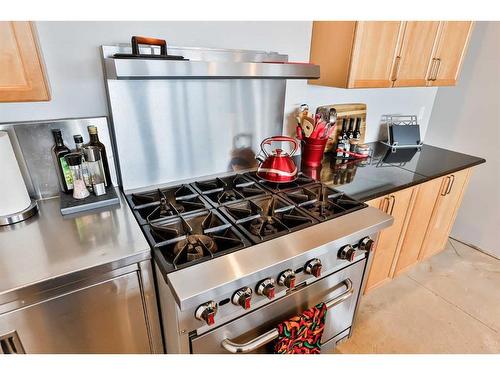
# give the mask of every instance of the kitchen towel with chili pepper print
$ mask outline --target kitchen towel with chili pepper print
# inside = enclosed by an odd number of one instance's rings
[[[279,333],[279,336],[274,345],[274,352],[278,354],[320,354],[321,348],[321,338],[324,330],[327,307],[325,303],[321,303],[305,311],[301,314],[279,324],[277,328]]]

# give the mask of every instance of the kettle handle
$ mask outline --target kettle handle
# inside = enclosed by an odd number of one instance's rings
[[[262,141],[260,146],[262,151],[263,151],[267,158],[269,156],[264,147],[265,145],[269,145],[273,142],[281,142],[279,141],[289,142],[293,144],[293,147],[289,155],[289,156],[293,156],[297,150],[299,146],[299,144],[296,139],[286,136],[275,136],[264,139],[263,141]]]

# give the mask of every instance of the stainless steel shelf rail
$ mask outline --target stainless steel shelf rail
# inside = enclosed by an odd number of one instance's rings
[[[251,352],[268,343],[278,338],[279,334],[278,329],[275,328],[245,343],[239,344],[234,342],[229,339],[225,339],[221,342],[221,346],[230,353],[246,353]],[[330,309],[351,297],[354,293],[353,285],[350,279],[347,279],[339,284],[339,287],[343,285],[347,288],[345,292],[334,298],[326,302],[327,309]]]
[[[222,79],[315,79],[320,77],[320,67],[314,64],[304,63],[270,62],[243,62],[221,61],[184,61],[125,59],[117,59],[110,57],[104,59],[107,79]]]

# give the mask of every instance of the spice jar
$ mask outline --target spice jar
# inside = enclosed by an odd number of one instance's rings
[[[89,196],[90,194],[87,188],[84,180],[84,176],[82,162],[82,158],[80,153],[70,153],[65,156],[65,159],[71,173],[73,181],[73,197],[76,199],[83,199]]]
[[[87,168],[92,186],[95,195],[98,196],[105,194],[106,192],[105,182],[106,182],[102,163],[101,162],[101,154],[99,148],[95,146],[84,146],[84,152],[85,160],[87,164]]]

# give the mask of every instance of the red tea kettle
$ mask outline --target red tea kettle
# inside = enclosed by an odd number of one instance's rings
[[[294,181],[297,177],[297,167],[293,161],[292,157],[297,150],[299,146],[298,142],[293,138],[285,136],[275,136],[264,139],[260,145],[262,152],[265,156],[265,160],[261,161],[257,171],[257,176],[266,181],[277,183],[282,183]],[[290,142],[293,146],[292,150],[288,153],[284,153],[282,149],[278,148],[275,149],[270,153],[265,150],[265,145],[270,145],[274,142],[281,142]]]

